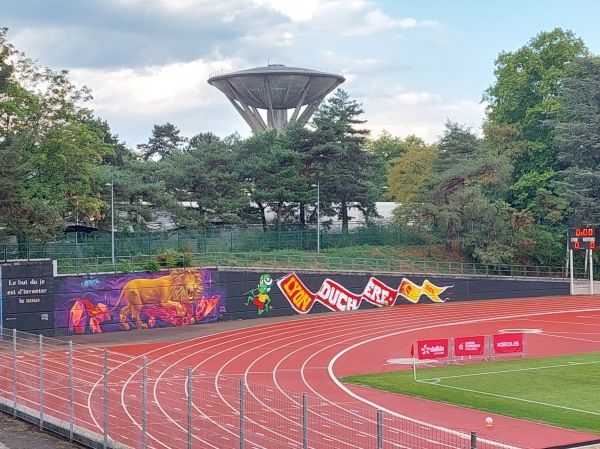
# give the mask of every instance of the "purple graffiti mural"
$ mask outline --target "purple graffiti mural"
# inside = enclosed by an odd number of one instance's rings
[[[66,277],[61,279],[57,289],[57,299],[55,305],[55,326],[70,334],[97,333],[125,330],[180,326],[217,321],[222,310],[226,310],[225,296],[223,291],[215,286],[212,280],[214,273],[206,269],[175,269],[165,273],[136,273],[125,275],[103,275],[83,277]]]

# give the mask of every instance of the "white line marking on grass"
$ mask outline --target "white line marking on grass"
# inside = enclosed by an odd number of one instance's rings
[[[426,381],[437,380],[439,382],[442,380],[449,379],[467,377],[473,377],[486,375],[493,374],[499,374],[511,372],[529,371],[545,369],[549,369],[563,367],[570,367],[574,365],[587,365],[596,364],[600,363],[600,361],[584,362],[579,362],[573,361],[566,364],[524,368],[504,370],[497,371],[481,372],[475,373],[441,377],[441,378],[419,379],[419,381]]]
[[[467,392],[480,394],[490,396],[518,401],[551,407],[556,408],[588,414],[600,416],[600,413],[582,410],[569,407],[546,403],[544,402],[530,400],[492,393],[485,392],[458,387],[451,386],[438,383],[437,382],[436,386],[448,388]],[[421,380],[417,380],[417,382],[424,382]]]

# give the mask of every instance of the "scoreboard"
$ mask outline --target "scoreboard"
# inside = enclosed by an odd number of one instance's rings
[[[593,227],[586,227],[582,228],[568,228],[568,248],[571,250],[588,249],[595,250],[595,242],[597,233],[597,229]]]

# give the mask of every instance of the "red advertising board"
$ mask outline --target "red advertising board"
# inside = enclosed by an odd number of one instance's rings
[[[426,359],[430,359],[447,358],[449,354],[449,339],[436,339],[434,340],[422,340],[416,342],[417,348],[417,359],[421,360]]]
[[[505,333],[501,334],[495,334],[492,336],[493,352],[496,354],[500,354],[513,353],[524,352],[523,337],[523,333]]]
[[[473,336],[469,337],[457,337],[453,339],[454,341],[453,347],[455,356],[481,356],[484,354],[485,340],[485,336]]]

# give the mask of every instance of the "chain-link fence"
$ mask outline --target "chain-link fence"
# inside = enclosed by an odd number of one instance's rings
[[[153,254],[170,249],[185,249],[195,253],[212,252],[229,252],[268,251],[283,249],[304,251],[317,249],[317,229],[309,227],[267,228],[250,226],[242,228],[215,228],[193,231],[180,230],[171,232],[131,233],[117,232],[115,238],[115,252],[117,256],[136,254]],[[78,233],[66,233],[62,239],[46,244],[22,241],[0,245],[0,260],[39,259],[57,259],[77,257],[103,257],[110,256],[112,251],[112,237],[110,233],[95,232],[90,234]],[[320,249],[349,247],[359,245],[417,245],[431,242],[431,238],[417,229],[388,225],[375,225],[355,228],[347,232],[342,232],[341,226],[333,226],[327,229],[321,229],[319,243]]]
[[[311,448],[328,449],[401,448],[422,449],[453,448],[458,449],[519,448],[515,446],[478,438],[476,433],[460,429],[444,429],[355,403],[333,403],[320,397],[247,382],[237,377],[199,372],[180,364],[129,356],[103,349],[83,346],[5,328],[0,338],[0,409],[91,448],[158,448],[181,449],[204,448],[224,449],[233,448]]]
[[[58,273],[63,274],[75,274],[144,271],[153,271],[163,268],[211,266],[242,268],[281,268],[378,272],[472,276],[498,276],[565,279],[570,277],[566,267],[507,264],[490,265],[474,263],[378,259],[374,257],[331,257],[312,252],[317,248],[317,230],[309,228],[278,229],[257,227],[241,228],[215,228],[196,231],[182,231],[130,234],[118,233],[114,243],[115,265],[112,260],[112,241],[110,233],[81,234],[78,239],[71,233],[61,240],[46,244],[27,242],[0,245],[0,263],[13,261],[47,259],[58,261]],[[319,248],[341,248],[362,245],[422,245],[433,241],[421,230],[387,224],[379,224],[355,228],[345,234],[336,226],[321,231]],[[575,278],[586,277],[587,267],[575,262]],[[280,254],[275,250],[308,251],[302,254]]]

